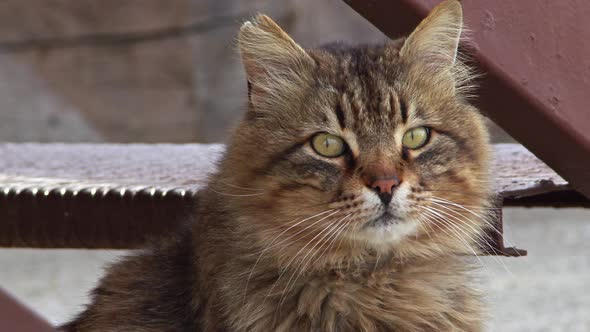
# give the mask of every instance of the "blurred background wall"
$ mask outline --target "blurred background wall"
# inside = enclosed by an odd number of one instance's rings
[[[337,40],[358,43],[382,42],[387,38],[352,10],[342,0],[285,0],[281,1],[241,0],[84,0],[2,0],[0,4],[0,141],[76,142],[217,142],[225,139],[231,126],[242,116],[245,98],[245,79],[235,45],[235,37],[241,23],[259,12],[268,14],[306,48]],[[508,138],[495,129],[502,141]]]

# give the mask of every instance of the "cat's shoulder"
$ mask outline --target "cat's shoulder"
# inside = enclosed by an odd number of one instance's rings
[[[91,292],[91,304],[73,321],[62,327],[62,331],[110,331],[112,327],[118,330],[125,327],[137,331],[181,331],[194,329],[198,304],[193,299],[193,289],[197,283],[194,278],[193,267],[195,263],[190,232],[186,228],[152,242],[144,249],[134,251],[116,261],[105,269],[105,275]]]

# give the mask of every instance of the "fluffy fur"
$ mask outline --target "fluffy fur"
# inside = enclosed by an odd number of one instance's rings
[[[199,196],[199,206],[189,227],[110,267],[93,294],[90,306],[63,329],[70,331],[480,331],[482,327],[482,307],[478,293],[470,287],[472,266],[466,257],[483,238],[490,192],[488,184],[488,137],[480,115],[464,98],[470,76],[457,55],[462,23],[461,5],[455,0],[442,2],[409,37],[376,46],[349,47],[334,45],[320,49],[304,50],[269,18],[261,15],[243,25],[237,40],[248,78],[249,94],[247,115],[235,131],[219,169]],[[310,138],[322,131],[342,137],[348,146],[344,154],[333,159],[320,156],[310,145]],[[382,203],[367,179],[393,173],[399,180],[389,204]],[[413,150],[402,147],[403,133],[420,125],[430,128],[431,136],[426,146]]]

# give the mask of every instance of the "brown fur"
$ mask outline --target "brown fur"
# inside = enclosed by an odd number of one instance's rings
[[[461,5],[455,0],[448,0],[439,5],[410,37],[382,45],[350,48],[338,45],[305,51],[265,15],[243,25],[238,41],[249,83],[249,105],[246,117],[234,133],[225,156],[207,188],[200,192],[196,220],[187,229],[113,265],[93,293],[92,302],[65,330],[82,331],[481,331],[483,311],[478,293],[470,287],[472,266],[466,256],[481,239],[487,226],[486,212],[490,194],[487,177],[488,139],[481,117],[465,98],[470,76],[456,55],[462,23]],[[317,132],[328,132],[343,137],[349,148],[342,157],[323,158],[310,147],[309,139]],[[388,207],[383,205],[367,185],[367,178],[394,172],[401,180]],[[414,151],[401,147],[401,138],[408,129],[427,125],[433,134],[428,144]]]

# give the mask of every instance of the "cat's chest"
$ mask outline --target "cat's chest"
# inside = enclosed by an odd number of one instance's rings
[[[350,279],[331,276],[327,277],[314,278],[299,282],[290,288],[279,288],[270,295],[255,304],[256,311],[249,315],[249,331],[267,331],[270,325],[277,331],[404,331],[408,330],[429,331],[439,331],[454,330],[450,324],[454,319],[454,313],[468,303],[462,303],[461,297],[468,293],[456,288],[451,288],[433,283],[433,280],[408,280],[397,275],[382,274],[360,279]]]
[[[381,331],[390,330],[395,326],[394,322],[399,319],[400,313],[396,308],[404,296],[396,286],[393,277],[382,275],[377,277],[367,278],[363,280],[351,280],[334,276],[315,278],[300,282],[287,288],[279,288],[259,304],[258,308],[266,312],[259,312],[261,330],[268,329],[269,323],[278,331],[351,331],[363,330],[368,331]]]
[[[373,323],[368,325],[379,325],[381,321],[389,320],[387,312],[393,309],[391,301],[395,288],[392,278],[382,277],[378,280],[372,279],[361,280],[331,279],[326,278],[313,280],[302,283],[297,291],[292,293],[291,305],[299,317],[308,321],[302,324],[310,326],[301,326],[319,330],[351,330],[367,325],[367,321]]]

